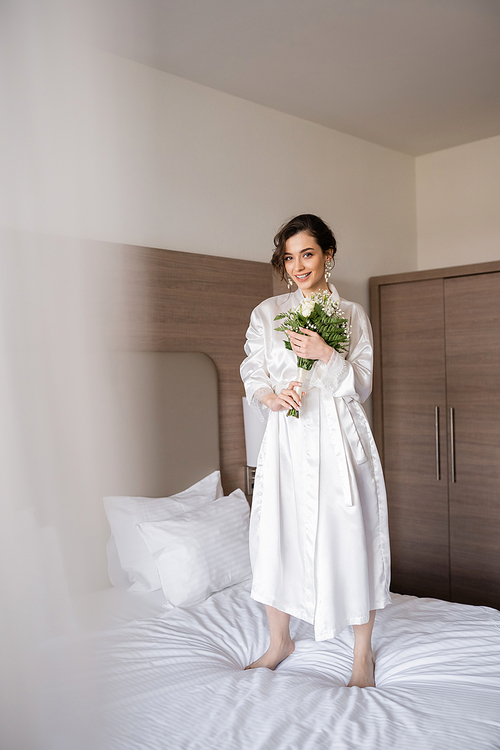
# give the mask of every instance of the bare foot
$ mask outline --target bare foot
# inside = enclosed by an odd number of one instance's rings
[[[289,640],[284,642],[280,645],[271,647],[257,660],[245,667],[245,670],[263,667],[274,670],[278,664],[290,655],[295,650],[295,645],[293,641]]]
[[[375,665],[372,652],[370,652],[358,655],[354,653],[354,661],[351,679],[347,687],[375,687],[374,671]]]

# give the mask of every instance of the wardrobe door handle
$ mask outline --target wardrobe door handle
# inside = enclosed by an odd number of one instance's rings
[[[437,405],[435,408],[435,440],[436,462],[436,478],[438,481],[441,480],[440,462],[440,451],[439,428],[439,408]]]
[[[454,483],[456,482],[455,459],[455,447],[454,424],[454,408],[450,406],[450,439],[451,461],[451,482]]]

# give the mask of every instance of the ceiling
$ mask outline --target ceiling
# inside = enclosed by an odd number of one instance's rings
[[[221,91],[282,111],[408,154],[418,155],[500,134],[500,0],[77,0],[72,1],[74,32],[86,43]]]

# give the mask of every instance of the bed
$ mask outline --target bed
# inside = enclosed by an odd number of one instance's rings
[[[492,750],[500,747],[500,612],[491,608],[395,594],[391,605],[377,613],[373,635],[376,688],[347,688],[352,662],[353,633],[350,627],[330,641],[314,642],[311,625],[291,617],[291,633],[297,648],[274,672],[266,669],[244,670],[269,645],[265,607],[250,598],[250,571],[243,564],[230,585],[215,584],[215,590],[192,603],[173,605],[157,558],[162,588],[150,591],[133,590],[132,581],[73,599],[74,631],[47,643],[41,657],[51,667],[44,705],[40,706],[52,750],[140,750],[247,750],[319,750],[323,748],[378,748],[403,750]],[[227,533],[241,535],[247,528],[241,495],[231,502],[219,492],[209,502],[238,506],[239,520]],[[193,511],[184,509],[174,520],[182,524],[192,511],[199,520],[209,503]],[[193,415],[185,414],[185,430],[193,429]],[[211,456],[204,471],[213,470],[218,457]],[[193,456],[192,467],[199,474],[198,456]],[[164,521],[146,521],[156,529]],[[183,479],[187,486],[185,461]]]
[[[93,663],[94,702],[78,715],[84,746],[121,750],[141,748],[164,750],[213,748],[242,749],[399,748],[414,750],[480,750],[500,747],[500,613],[494,609],[394,594],[392,604],[377,614],[373,637],[376,660],[376,688],[347,688],[351,665],[352,633],[350,627],[334,640],[315,643],[310,624],[291,618],[291,631],[297,650],[273,672],[265,669],[243,671],[243,667],[267,648],[267,628],[264,608],[249,597],[249,580],[218,591],[196,606],[166,611],[157,591],[145,596],[122,591],[119,609],[111,589],[96,602],[102,614],[103,597],[109,596],[108,613],[115,612],[115,624],[95,621],[84,637],[86,659]],[[61,726],[62,713],[57,712],[51,735],[60,737],[60,747],[69,748],[67,732],[74,737],[74,715],[63,712],[68,726]],[[82,644],[80,640],[74,670],[79,668]],[[67,681],[69,659],[64,656],[64,673]]]

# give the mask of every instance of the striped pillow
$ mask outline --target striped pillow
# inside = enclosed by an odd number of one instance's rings
[[[116,562],[111,557],[116,549],[123,574],[120,579],[114,574],[112,581],[113,585],[122,586],[132,591],[153,591],[162,588],[155,562],[137,529],[137,524],[141,522],[155,522],[165,520],[209,503],[223,495],[219,471],[215,471],[187,489],[170,497],[154,498],[144,497],[110,496],[104,498],[105,511],[111,528],[112,538],[108,543],[108,567],[112,567],[116,573]]]
[[[214,592],[243,581],[251,576],[248,542],[249,507],[243,491],[237,489],[227,497],[222,497],[203,507],[189,511],[180,516],[166,520],[138,523],[137,527],[155,560],[164,593],[169,604],[176,606],[191,606],[204,600]]]

